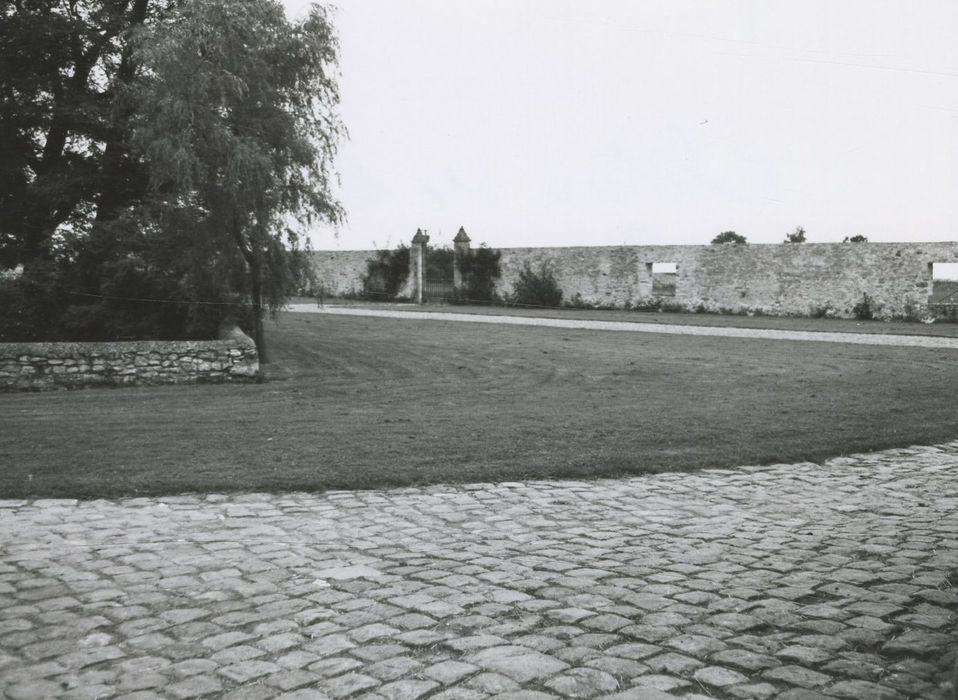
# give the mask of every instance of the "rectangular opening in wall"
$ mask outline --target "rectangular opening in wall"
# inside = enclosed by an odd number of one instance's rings
[[[930,264],[932,272],[932,292],[928,303],[958,305],[958,263],[954,262],[943,262]]]
[[[651,264],[652,284],[652,296],[668,297],[675,296],[676,292],[676,285],[678,274],[678,264],[673,262],[655,262]]]

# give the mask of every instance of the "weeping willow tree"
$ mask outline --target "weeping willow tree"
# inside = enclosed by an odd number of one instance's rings
[[[309,272],[304,227],[318,221],[336,224],[342,220],[343,210],[331,193],[332,162],[343,127],[337,115],[337,43],[327,11],[316,4],[302,21],[289,22],[281,5],[273,0],[190,0],[179,5],[159,22],[141,27],[134,38],[135,56],[143,71],[133,98],[138,107],[132,138],[133,150],[145,161],[149,174],[149,205],[159,222],[189,220],[190,236],[201,238],[203,253],[223,284],[233,286],[220,292],[241,296],[251,307],[252,332],[263,362],[267,361],[263,327],[263,315],[276,312]],[[189,256],[192,245],[186,244],[183,255]]]

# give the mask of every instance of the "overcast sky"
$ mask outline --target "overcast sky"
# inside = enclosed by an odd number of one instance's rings
[[[602,0],[335,0],[335,20],[341,43],[341,114],[351,136],[339,153],[340,192],[349,220],[338,231],[316,230],[312,242],[316,249],[388,248],[410,239],[418,226],[428,230],[433,243],[449,243],[461,224],[473,240],[497,247],[642,244],[704,244],[721,231],[734,230],[756,243],[776,243],[800,224],[811,242],[837,241],[860,232],[873,241],[958,240],[958,3],[953,0],[660,0]],[[285,0],[295,17],[307,2]]]

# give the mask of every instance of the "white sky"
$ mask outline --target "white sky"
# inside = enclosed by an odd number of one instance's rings
[[[812,242],[838,241],[860,232],[873,241],[958,240],[958,1],[940,0],[602,0],[334,0],[341,51],[341,114],[350,134],[336,160],[348,222],[337,232],[317,229],[312,238],[316,249],[360,249],[408,243],[418,226],[428,230],[434,243],[449,243],[461,224],[473,240],[497,247],[641,244],[706,244],[718,232],[733,229],[755,243],[776,243],[801,224]],[[301,0],[284,0],[294,17],[307,4]]]

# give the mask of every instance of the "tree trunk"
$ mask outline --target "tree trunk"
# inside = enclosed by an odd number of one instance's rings
[[[97,196],[96,222],[103,222],[113,217],[117,211],[138,198],[146,185],[146,178],[138,170],[136,162],[129,158],[129,143],[130,121],[135,108],[127,101],[120,101],[116,107],[114,119],[107,129],[108,136],[101,160],[100,174],[102,185]],[[136,75],[137,66],[134,61],[132,44],[128,42],[122,47],[120,63],[114,80],[113,91],[119,93],[131,85]],[[135,0],[130,11],[129,30],[141,26],[146,18],[148,0]]]
[[[254,341],[256,345],[260,364],[266,364],[269,362],[266,349],[263,322],[262,293],[261,284],[261,273],[259,261],[253,256],[251,264],[253,321],[253,327]]]
[[[235,242],[248,267],[251,285],[251,300],[253,315],[253,337],[261,365],[268,363],[263,325],[262,282],[262,262],[251,244],[244,238],[239,218],[235,216],[235,211],[230,229]]]

